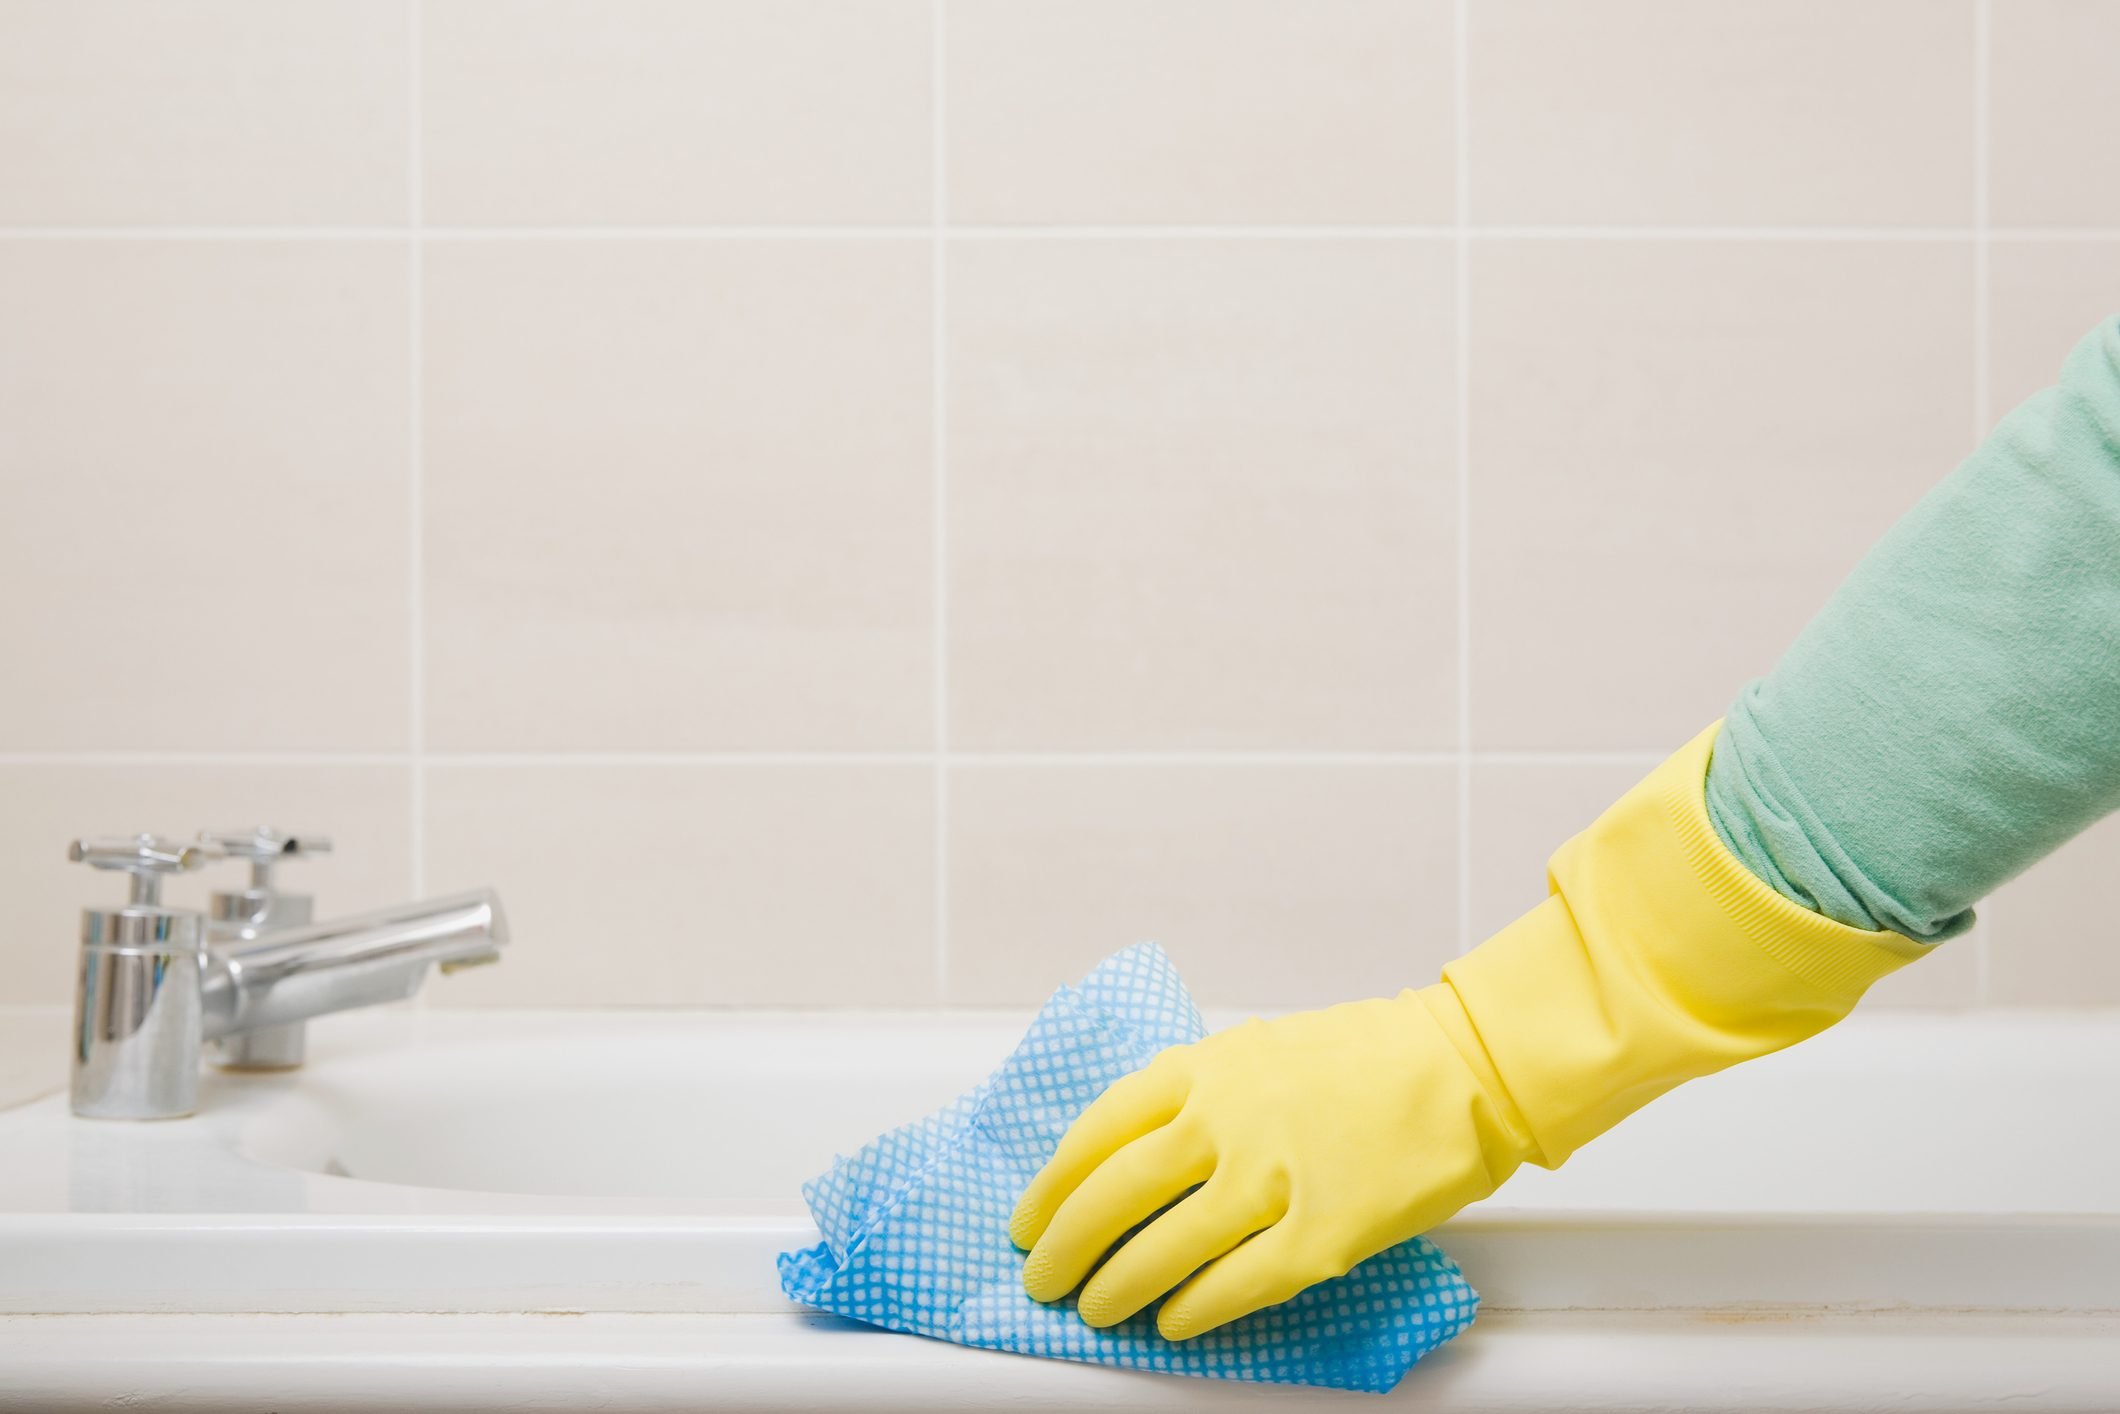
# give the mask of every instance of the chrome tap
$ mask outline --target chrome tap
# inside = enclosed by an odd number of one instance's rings
[[[72,842],[68,858],[100,870],[127,872],[131,877],[130,901],[119,908],[82,910],[72,1048],[71,1105],[75,1114],[91,1118],[154,1119],[183,1117],[195,1110],[199,1050],[202,1039],[201,979],[206,947],[203,916],[194,911],[165,907],[159,898],[162,876],[194,870],[206,861],[204,850],[145,835]]]
[[[262,829],[202,833],[194,845],[178,845],[151,837],[73,843],[71,858],[134,875],[134,901],[123,910],[88,910],[83,915],[81,983],[77,993],[74,1111],[88,1117],[145,1119],[182,1116],[194,1109],[200,1046],[215,1041],[232,1069],[283,1069],[301,1064],[308,1018],[412,996],[432,970],[451,971],[498,960],[508,931],[497,895],[490,888],[313,923],[307,896],[281,894],[272,887],[276,863],[328,851],[329,840]],[[212,858],[243,859],[251,864],[251,888],[214,895],[210,918],[158,905],[159,875],[189,870]]]
[[[275,865],[330,852],[330,839],[315,835],[292,836],[267,827],[242,830],[199,832],[199,844],[219,857],[248,860],[250,872],[248,889],[215,891],[208,900],[208,940],[220,950],[219,966],[210,958],[207,986],[229,979],[228,955],[255,944],[266,931],[311,923],[313,916],[313,897],[275,889]],[[299,1066],[305,1057],[305,1027],[298,1022],[231,1032],[214,1038],[219,1064],[230,1069],[280,1070]]]

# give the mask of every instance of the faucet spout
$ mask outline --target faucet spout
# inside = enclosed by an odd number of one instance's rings
[[[300,1022],[315,1016],[412,997],[433,967],[448,972],[497,960],[509,934],[497,893],[486,889],[411,904],[391,906],[323,922],[273,929],[237,948],[213,948],[206,961],[203,985],[204,1036],[209,1040]]]

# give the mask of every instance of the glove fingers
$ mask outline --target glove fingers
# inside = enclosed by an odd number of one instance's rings
[[[1221,1178],[1212,1180],[1157,1219],[1105,1261],[1083,1290],[1077,1309],[1085,1322],[1094,1327],[1108,1327],[1127,1319],[1181,1283],[1204,1264],[1224,1254],[1255,1233],[1277,1221],[1283,1209],[1262,1196],[1255,1188]]]
[[[1091,1173],[1060,1206],[1024,1264],[1024,1285],[1033,1300],[1055,1301],[1079,1284],[1120,1238],[1192,1187],[1205,1181],[1213,1171],[1213,1151],[1191,1127],[1171,1125],[1126,1145]]]
[[[1299,1220],[1284,1219],[1212,1263],[1177,1291],[1158,1313],[1158,1331],[1167,1339],[1182,1340],[1205,1333],[1242,1316],[1289,1299],[1317,1283],[1344,1273],[1348,1266],[1336,1264],[1320,1253],[1327,1240]]]
[[[1051,1158],[1025,1188],[1010,1222],[1010,1239],[1019,1248],[1030,1249],[1043,1235],[1054,1214],[1084,1180],[1119,1149],[1167,1124],[1178,1112],[1185,1099],[1185,1082],[1175,1067],[1151,1065],[1117,1080],[1075,1119]]]

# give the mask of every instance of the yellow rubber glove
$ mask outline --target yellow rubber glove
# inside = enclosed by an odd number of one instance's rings
[[[1846,1014],[1872,982],[1927,950],[1896,934],[1855,931],[1789,901],[1747,871],[1723,846],[1707,817],[1702,790],[1717,728],[1710,727],[1555,854],[1549,866],[1550,898],[1414,992],[1241,1025],[1167,1052],[1110,1088],[1079,1117],[1024,1193],[1010,1225],[1032,1298],[1052,1302],[1084,1282],[1078,1311],[1091,1326],[1114,1325],[1176,1288],[1157,1316],[1163,1336],[1182,1340],[1284,1299],[1438,1223],[1493,1190],[1524,1162],[1555,1168],[1583,1143],[1675,1085],[1812,1036]],[[1109,1257],[1120,1237],[1170,1207]]]

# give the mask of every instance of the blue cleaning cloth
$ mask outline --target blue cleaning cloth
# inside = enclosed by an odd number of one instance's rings
[[[1113,1081],[1137,1069],[1165,1047],[1200,1039],[1206,1027],[1162,949],[1145,943],[1108,958],[1077,987],[1063,987],[1045,1004],[1020,1045],[989,1079],[939,1112],[880,1137],[803,1188],[823,1242],[778,1256],[782,1288],[797,1302],[878,1326],[990,1349],[1193,1376],[1388,1391],[1419,1358],[1470,1325],[1479,1299],[1451,1259],[1423,1237],[1398,1245],[1289,1301],[1184,1342],[1168,1342],[1155,1333],[1152,1309],[1107,1330],[1083,1324],[1070,1300],[1050,1306],[1031,1301],[1020,1284],[1023,1260],[1006,1233],[1020,1190],[1049,1157],[1072,1120]]]

